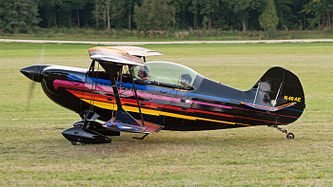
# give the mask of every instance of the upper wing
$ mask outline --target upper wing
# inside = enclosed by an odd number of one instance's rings
[[[94,60],[118,64],[126,65],[143,66],[144,62],[141,61],[140,57],[163,55],[162,53],[152,50],[146,49],[146,48],[130,46],[106,46],[102,47],[97,47],[91,48],[88,50],[90,58]]]
[[[110,48],[114,48],[119,49],[125,51],[130,55],[140,57],[153,56],[157,56],[162,55],[164,54],[153,50],[152,50],[141,47],[129,46],[113,46]]]
[[[90,58],[97,61],[102,62],[107,62],[117,64],[128,65],[143,66],[144,64],[140,59],[140,58],[130,55],[124,51],[116,48],[106,47],[93,47],[95,48],[91,48],[88,50]]]

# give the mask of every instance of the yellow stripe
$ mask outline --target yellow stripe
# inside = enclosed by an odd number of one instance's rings
[[[157,116],[161,115],[173,117],[179,118],[192,120],[196,120],[196,117],[187,116],[185,115],[177,114],[161,111],[152,110],[143,108],[141,108],[141,112],[144,114],[154,115]],[[113,103],[107,103],[98,101],[94,101],[91,103],[95,106],[102,108],[113,110],[117,110],[117,105],[114,105],[113,107]],[[139,109],[136,107],[129,106],[123,105],[123,107],[126,111],[139,113]],[[90,103],[90,100],[85,99],[81,99],[84,101],[88,103]]]
[[[222,123],[234,125],[236,124],[233,122],[231,122],[219,120],[210,119],[197,117],[197,120],[211,121],[212,122]]]
[[[178,118],[183,119],[194,120],[198,120],[209,121],[214,122],[227,124],[236,125],[236,123],[235,122],[231,122],[219,120],[209,119],[205,118],[188,116],[179,114],[172,113],[161,111],[153,110],[142,108],[141,107],[141,112],[144,114],[154,115],[157,116],[161,115]],[[108,103],[97,101],[93,101],[86,99],[81,99],[84,101],[93,105],[98,107],[113,110],[117,110],[117,105],[115,105],[112,103]],[[127,106],[123,105],[123,107],[126,111],[139,113],[139,109],[137,107]],[[249,124],[237,123],[237,125],[240,125],[249,126]]]

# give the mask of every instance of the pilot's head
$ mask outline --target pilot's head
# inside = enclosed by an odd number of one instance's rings
[[[192,80],[191,76],[188,74],[182,74],[181,77],[181,81],[180,82],[185,88],[189,88],[191,85],[190,85]]]
[[[149,79],[149,67],[145,65],[145,66],[140,67],[139,71],[138,72],[138,77],[143,80],[145,80]]]

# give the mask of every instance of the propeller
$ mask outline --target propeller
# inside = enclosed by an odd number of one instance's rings
[[[27,107],[27,109],[30,105],[31,101],[33,98],[34,93],[36,86],[36,82],[31,82],[29,90],[29,92],[26,105]]]
[[[39,60],[39,65],[31,66],[24,68],[19,71],[32,80],[29,90],[29,92],[27,100],[27,108],[28,108],[32,101],[36,86],[37,83],[35,82],[41,82],[41,75],[43,68],[42,64],[44,63],[45,49],[45,44],[44,44],[41,50],[41,52]]]

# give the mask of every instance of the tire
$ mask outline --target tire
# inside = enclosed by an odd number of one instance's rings
[[[296,136],[292,133],[287,133],[287,137],[286,135],[287,139],[294,139],[295,137]]]

